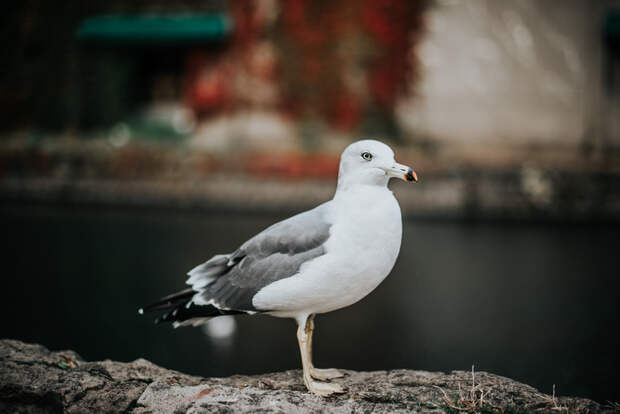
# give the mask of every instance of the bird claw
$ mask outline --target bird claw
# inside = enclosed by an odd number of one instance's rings
[[[312,378],[322,381],[326,381],[337,378],[341,378],[345,376],[345,374],[341,372],[336,369],[330,368],[326,369],[312,368],[310,370],[310,374]]]
[[[345,393],[345,389],[341,385],[334,383],[328,383],[311,380],[306,381],[306,385],[309,391],[314,394],[321,397],[325,397],[329,396],[333,394],[338,394]]]

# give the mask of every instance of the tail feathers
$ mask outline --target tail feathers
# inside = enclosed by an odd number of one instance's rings
[[[170,309],[182,303],[186,303],[197,293],[191,288],[189,288],[184,290],[164,297],[155,302],[148,305],[138,310],[139,313],[142,314],[153,311]]]
[[[192,298],[197,292],[190,288],[165,297],[153,303],[138,310],[141,315],[146,312],[159,311],[166,311],[155,319],[155,323],[172,322],[175,327],[192,325],[195,326],[205,322],[210,318],[224,315],[241,314],[246,312],[231,310],[222,310],[212,305],[197,305],[190,302]]]
[[[175,329],[181,327],[189,326],[196,327],[206,323],[207,322],[213,318],[210,317],[205,317],[201,318],[192,318],[181,322],[177,321],[173,322],[172,324]]]
[[[230,310],[221,310],[211,305],[201,306],[192,304],[189,308],[183,304],[168,311],[158,317],[155,321],[156,324],[167,322],[172,322],[179,326],[186,326],[182,322],[194,319],[205,319],[203,322],[206,322],[206,319],[215,317],[224,315],[241,314],[245,312]]]

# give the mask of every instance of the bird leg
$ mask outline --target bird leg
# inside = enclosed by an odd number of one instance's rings
[[[297,337],[299,344],[302,362],[304,383],[309,391],[314,394],[320,396],[325,397],[335,393],[343,393],[344,389],[339,384],[316,381],[312,378],[311,371],[311,363],[309,359],[308,348],[308,336],[306,330],[306,317],[302,320],[298,321]]]
[[[344,374],[337,370],[333,368],[323,369],[315,368],[312,361],[312,344],[313,332],[315,327],[314,320],[314,315],[310,315],[306,322],[305,331],[308,339],[307,344],[307,350],[306,350],[310,368],[310,376],[318,380],[327,381],[335,378],[339,378],[344,377]]]

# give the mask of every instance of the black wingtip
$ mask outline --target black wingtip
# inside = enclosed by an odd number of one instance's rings
[[[164,297],[155,302],[141,308],[137,310],[139,314],[143,314],[147,312],[171,309],[188,300],[197,292],[192,289],[193,288],[189,288],[184,290]]]

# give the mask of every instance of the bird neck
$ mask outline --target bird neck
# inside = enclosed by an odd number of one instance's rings
[[[371,171],[364,172],[357,174],[339,174],[336,192],[341,191],[350,190],[358,187],[361,188],[369,187],[380,188],[386,188],[389,180],[388,176],[384,174],[378,174],[374,171],[370,170]]]
[[[387,186],[388,178],[386,177],[382,182],[374,182],[344,181],[339,180],[334,199],[345,199],[349,197],[358,197],[361,195],[371,196],[369,195],[375,193],[379,194],[389,190]]]

